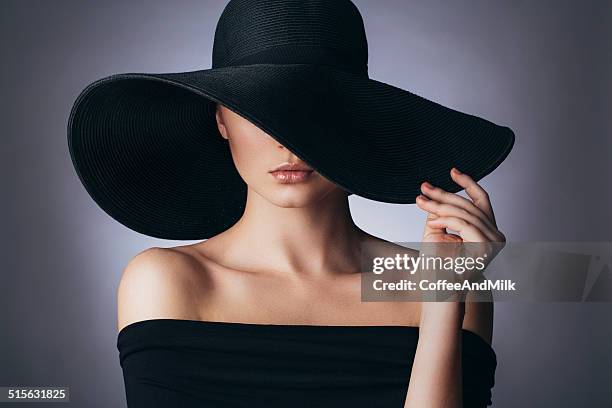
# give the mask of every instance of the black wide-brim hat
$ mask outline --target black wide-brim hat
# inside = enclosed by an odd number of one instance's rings
[[[69,151],[79,178],[95,202],[114,219],[133,230],[157,238],[184,240],[208,239],[233,225],[242,216],[246,200],[246,185],[235,168],[227,142],[218,131],[215,116],[215,103],[222,104],[263,130],[324,176],[350,193],[378,201],[393,203],[414,203],[424,180],[453,193],[463,189],[449,177],[453,165],[478,181],[499,166],[513,148],[514,134],[510,128],[448,108],[403,89],[369,78],[367,41],[362,16],[350,0],[232,0],[227,4],[216,27],[212,69],[165,74],[135,73],[112,75],[90,84],[78,97],[72,109],[68,126]]]

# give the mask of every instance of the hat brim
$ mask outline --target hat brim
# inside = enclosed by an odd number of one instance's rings
[[[232,226],[243,213],[247,188],[234,166],[227,143],[219,134],[212,108],[214,103],[220,103],[245,118],[277,140],[324,176],[349,192],[370,199],[392,203],[414,203],[422,182],[427,181],[450,192],[457,192],[463,189],[450,178],[450,168],[455,166],[478,181],[498,167],[512,149],[515,137],[512,130],[478,117],[451,109],[410,92],[367,77],[325,66],[306,64],[256,64],[177,73],[159,74],[134,73],[113,75],[90,84],[78,97],[72,109],[68,126],[68,140],[71,157],[79,178],[95,202],[114,219],[133,230],[157,238],[183,240],[206,239]]]

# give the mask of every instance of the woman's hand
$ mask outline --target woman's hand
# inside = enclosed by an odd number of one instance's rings
[[[454,167],[451,171],[451,177],[456,183],[464,188],[471,201],[456,194],[450,193],[440,188],[433,186],[426,182],[421,185],[421,190],[424,194],[417,197],[416,204],[428,214],[423,237],[425,242],[505,242],[505,235],[498,230],[488,193],[467,174],[461,173]],[[459,232],[459,235],[450,234],[445,231],[446,228]]]
[[[428,213],[423,234],[424,250],[426,255],[461,257],[465,259],[481,260],[482,268],[467,268],[467,273],[453,273],[452,278],[461,278],[460,281],[476,281],[480,279],[485,268],[502,249],[506,241],[504,234],[498,229],[488,193],[468,175],[460,172],[455,167],[451,171],[451,178],[458,184],[463,187],[471,200],[449,192],[425,182],[421,186],[422,195],[417,196],[416,205]],[[457,231],[458,234],[448,233],[447,229]],[[465,292],[459,294],[464,297]]]

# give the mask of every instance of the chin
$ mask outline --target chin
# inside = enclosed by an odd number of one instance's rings
[[[309,206],[321,198],[315,194],[306,192],[284,191],[275,193],[270,194],[267,198],[270,202],[277,206],[284,208],[297,208]]]
[[[329,194],[329,190],[325,189],[314,189],[310,186],[287,185],[273,188],[265,197],[268,201],[277,206],[284,208],[297,208],[306,207],[314,204]]]

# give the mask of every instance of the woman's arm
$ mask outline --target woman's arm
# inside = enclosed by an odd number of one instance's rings
[[[405,407],[452,408],[462,407],[461,356],[461,331],[465,307],[465,302],[422,302],[418,345],[412,369]]]
[[[462,356],[462,329],[464,320],[466,293],[459,291],[453,294],[452,301],[425,301],[421,303],[421,313],[419,338],[405,403],[405,408],[463,408],[463,387],[461,362]],[[453,169],[450,176],[456,183],[463,187],[471,200],[461,197],[425,183],[420,187],[425,195],[417,196],[417,205],[428,213],[424,231],[423,242],[434,247],[432,253],[436,253],[438,249],[447,250],[444,244],[458,243],[462,251],[467,247],[476,248],[476,252],[482,251],[489,263],[497,253],[491,252],[491,242],[505,243],[505,237],[497,228],[488,193],[468,175]],[[446,228],[457,231],[458,235],[447,233]],[[495,245],[495,250],[501,250],[500,245]],[[466,243],[479,243],[475,245],[461,245]]]

